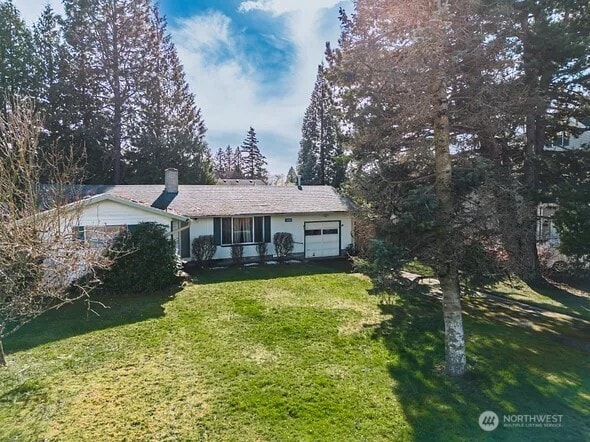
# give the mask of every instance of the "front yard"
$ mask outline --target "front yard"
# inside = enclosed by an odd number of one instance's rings
[[[454,382],[438,373],[444,358],[442,313],[437,302],[419,296],[384,298],[370,294],[371,284],[364,276],[349,274],[344,264],[315,264],[212,271],[176,293],[107,299],[108,309],[97,308],[101,316],[87,315],[83,306],[74,306],[41,318],[7,341],[9,369],[0,371],[0,440],[348,440],[585,440],[590,432],[590,354],[556,341],[552,329],[524,327],[496,318],[493,306],[480,299],[465,312],[470,371],[466,379]],[[477,419],[483,410],[492,410],[499,414],[563,414],[562,428],[500,428],[488,433],[481,430]]]

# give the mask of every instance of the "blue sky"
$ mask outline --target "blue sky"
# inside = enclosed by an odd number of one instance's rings
[[[352,10],[352,1],[324,0],[160,0],[160,8],[168,20],[168,27],[177,48],[197,104],[201,107],[208,130],[207,140],[213,153],[220,147],[240,145],[250,125],[256,129],[262,152],[268,157],[270,173],[286,173],[288,168],[296,163],[302,118],[314,84],[317,66],[322,60],[326,40],[336,43],[339,34],[338,9],[343,6],[348,12]],[[29,23],[35,20],[46,2],[15,0],[15,4]],[[60,0],[49,0],[58,12],[63,10]]]

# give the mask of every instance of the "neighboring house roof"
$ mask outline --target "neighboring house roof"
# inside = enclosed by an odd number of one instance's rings
[[[127,201],[162,210],[166,210],[189,217],[226,216],[264,214],[283,214],[345,212],[351,209],[349,202],[330,186],[304,186],[300,189],[293,186],[234,186],[212,185],[180,185],[178,194],[165,193],[163,185],[83,185],[70,188],[80,198],[103,194],[111,195]]]
[[[255,185],[263,186],[267,184],[259,179],[240,179],[222,178],[218,178],[216,182],[217,185],[238,185],[242,186]]]

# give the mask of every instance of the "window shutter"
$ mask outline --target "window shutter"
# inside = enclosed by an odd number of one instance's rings
[[[215,218],[213,219],[214,235],[214,239],[215,245],[221,245],[221,218]]]
[[[271,217],[269,216],[265,216],[264,219],[264,242],[266,243],[270,243],[271,241]]]
[[[85,230],[84,226],[78,226],[77,231],[77,239],[80,240],[84,240],[84,234]]]
[[[263,242],[264,242],[264,217],[254,217],[254,242],[258,243]]]

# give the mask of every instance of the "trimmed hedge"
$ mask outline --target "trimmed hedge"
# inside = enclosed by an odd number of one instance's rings
[[[274,234],[273,241],[274,246],[277,257],[279,261],[283,262],[291,253],[294,247],[294,242],[292,234],[287,232],[278,232]]]
[[[209,265],[217,249],[217,245],[215,243],[215,239],[213,235],[203,235],[193,239],[192,248],[193,256],[198,266],[201,267]]]
[[[231,254],[232,260],[235,265],[241,266],[243,262],[243,260],[244,246],[240,244],[233,244],[231,247]]]
[[[112,293],[134,293],[143,292],[147,293],[168,287],[178,282],[178,272],[180,265],[173,240],[167,234],[167,229],[162,225],[155,223],[140,223],[133,229],[133,233],[128,230],[121,233],[114,241],[109,252],[115,260],[113,266],[102,275],[103,289]]]

